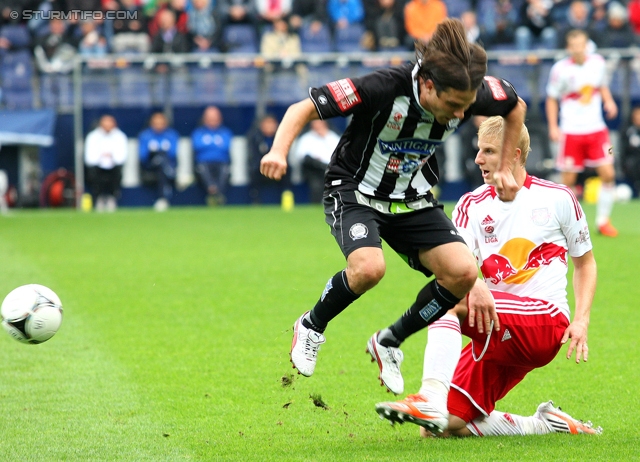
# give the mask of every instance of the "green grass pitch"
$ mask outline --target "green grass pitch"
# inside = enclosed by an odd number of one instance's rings
[[[49,286],[63,299],[65,318],[58,334],[44,345],[21,345],[2,332],[0,336],[0,460],[159,461],[196,460],[405,461],[638,460],[640,453],[638,426],[640,412],[638,355],[640,282],[640,201],[615,205],[613,220],[621,235],[614,240],[591,234],[599,271],[598,288],[591,318],[589,363],[578,365],[564,358],[566,346],[552,364],[531,374],[497,406],[502,410],[531,416],[539,403],[550,399],[578,418],[590,419],[605,429],[603,435],[595,437],[554,434],[540,437],[423,440],[411,424],[393,427],[377,418],[374,403],[394,398],[377,383],[377,370],[364,353],[367,338],[376,330],[393,322],[410,304],[425,280],[386,248],[387,274],[381,283],[332,322],[313,378],[294,375],[288,357],[294,319],[316,302],[326,282],[344,263],[319,206],[296,207],[291,214],[274,207],[176,208],[160,215],[149,210],[123,209],[114,214],[85,214],[72,211],[19,211],[0,219],[0,295],[28,282]],[[414,392],[419,386],[426,333],[420,333],[404,343],[406,392]],[[593,222],[594,208],[586,205],[586,214]]]

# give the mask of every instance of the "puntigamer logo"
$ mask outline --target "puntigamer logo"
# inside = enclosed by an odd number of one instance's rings
[[[441,141],[430,141],[419,139],[402,139],[400,140],[396,140],[388,141],[378,140],[380,150],[382,154],[403,153],[409,153],[427,156],[433,154],[438,145],[441,144]]]

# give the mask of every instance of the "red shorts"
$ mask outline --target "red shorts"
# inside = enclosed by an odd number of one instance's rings
[[[594,133],[577,135],[571,134],[562,134],[558,147],[557,166],[558,170],[562,172],[582,172],[586,166],[592,168],[604,165],[614,163],[613,149],[610,140],[607,128]]]
[[[494,410],[496,402],[501,399],[532,370],[546,365],[554,359],[561,346],[560,342],[569,323],[565,315],[555,306],[545,301],[512,295],[504,292],[492,291],[500,321],[501,331],[490,333],[487,343],[487,335],[478,333],[476,328],[470,329],[466,320],[461,327],[462,333],[473,340],[462,351],[459,363],[456,369],[448,399],[449,412],[468,422],[482,415],[488,415]]]

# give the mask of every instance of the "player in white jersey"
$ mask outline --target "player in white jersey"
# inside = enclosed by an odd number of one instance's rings
[[[588,359],[587,334],[591,306],[596,286],[596,267],[587,224],[580,205],[569,188],[528,175],[525,166],[530,143],[528,132],[524,126],[514,157],[513,172],[519,187],[514,202],[503,202],[497,197],[491,177],[496,167],[501,146],[500,137],[505,124],[501,117],[492,117],[483,122],[479,130],[479,150],[475,162],[480,167],[485,184],[460,199],[453,213],[453,224],[477,257],[484,279],[479,279],[467,298],[429,327],[429,340],[425,352],[423,382],[419,393],[397,402],[378,403],[375,408],[381,417],[397,422],[411,422],[421,425],[423,434],[474,436],[543,434],[555,431],[571,433],[597,433],[601,431],[577,420],[547,402],[540,405],[535,415],[526,417],[495,411],[495,403],[502,398],[533,369],[544,366],[553,360],[563,344],[570,340],[567,359],[576,351],[576,363]],[[488,334],[480,334],[472,325],[487,322],[474,309],[475,290],[487,285],[495,300],[502,331],[487,329]],[[566,294],[568,254],[574,265],[575,312],[572,323]],[[460,354],[463,333],[472,339]]]
[[[602,181],[602,185],[597,203],[596,222],[599,233],[612,237],[617,236],[617,231],[611,224],[609,220],[615,197],[615,175],[613,150],[602,112],[603,107],[608,119],[617,117],[617,106],[608,87],[604,58],[597,54],[588,52],[588,35],[583,30],[572,30],[567,35],[567,48],[569,56],[555,63],[551,70],[547,86],[546,113],[548,121],[550,141],[559,142],[557,168],[562,174],[562,183],[572,188],[576,183],[578,174],[586,167],[594,168]],[[558,125],[558,112],[560,108],[560,122]]]

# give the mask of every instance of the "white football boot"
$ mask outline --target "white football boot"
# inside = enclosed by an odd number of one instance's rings
[[[298,370],[298,373],[308,377],[312,375],[314,371],[317,359],[317,355],[320,347],[326,340],[323,334],[308,328],[303,325],[302,320],[309,312],[305,312],[293,325],[294,332],[290,354],[291,362],[294,368]]]
[[[403,353],[399,348],[383,346],[377,342],[378,331],[369,339],[366,350],[371,356],[371,362],[377,362],[380,371],[379,378],[382,385],[386,386],[389,391],[397,395],[403,393],[404,389],[404,383],[402,375],[400,371],[400,366],[403,360]]]
[[[576,434],[602,434],[602,427],[594,427],[590,421],[585,422],[575,419],[568,414],[564,412],[559,407],[555,408],[552,400],[539,405],[535,416],[545,422],[551,431],[558,432]]]

